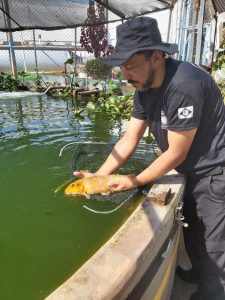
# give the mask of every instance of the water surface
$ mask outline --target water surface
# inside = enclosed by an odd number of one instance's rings
[[[70,146],[64,150],[62,157],[59,157],[59,151],[65,144],[76,141],[93,143],[92,148],[85,147],[87,154],[82,154],[77,162],[79,168],[85,167],[92,171],[101,163],[111,147],[108,143],[116,143],[123,130],[124,122],[111,120],[103,114],[98,114],[90,119],[85,112],[83,120],[78,120],[74,115],[74,110],[77,104],[73,101],[57,100],[44,96],[11,97],[6,99],[0,97],[0,192],[0,299],[9,300],[34,300],[43,299],[77,270],[123,223],[132,212],[141,200],[141,196],[137,196],[114,213],[106,215],[102,214],[95,214],[83,208],[84,204],[94,209],[103,211],[115,208],[122,199],[110,201],[101,197],[88,200],[83,197],[65,197],[62,193],[54,194],[55,188],[71,177],[71,161],[77,145]],[[142,150],[122,172],[132,172],[144,166],[152,157]],[[104,145],[93,144],[104,141]],[[145,161],[142,166],[142,158],[145,157]]]

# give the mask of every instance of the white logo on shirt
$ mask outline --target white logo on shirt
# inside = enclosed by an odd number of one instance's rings
[[[167,116],[166,116],[164,111],[162,109],[161,111],[161,128],[163,129],[167,129]]]
[[[187,106],[189,107],[178,108],[178,118],[181,119],[192,118],[193,116],[193,106]]]

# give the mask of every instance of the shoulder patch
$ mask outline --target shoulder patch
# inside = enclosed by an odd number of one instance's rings
[[[194,109],[193,106],[187,106],[189,107],[178,108],[178,117],[179,119],[183,119],[192,118],[193,117],[193,113]]]

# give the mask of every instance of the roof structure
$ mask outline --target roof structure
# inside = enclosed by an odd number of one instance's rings
[[[35,29],[41,29],[52,30],[57,29],[72,28],[84,25],[87,18],[87,11],[90,1],[91,0],[0,0],[0,31],[11,31]],[[177,0],[140,0],[136,1],[132,0],[98,0],[92,1],[102,5],[108,9],[108,20],[103,23],[117,21],[122,19],[126,19],[170,8]]]
[[[27,0],[0,0],[0,31],[13,31],[35,29],[53,30],[58,29],[73,28],[86,25],[88,7],[90,2],[94,2],[103,6],[108,9],[108,19],[94,24],[89,23],[88,25],[94,25],[102,23],[113,22],[123,19],[127,19],[154,12],[172,8],[177,0],[107,0]],[[225,0],[206,0],[208,5],[212,9],[211,14],[225,12]]]
[[[225,1],[223,0],[212,0],[212,1],[214,4],[215,10],[219,13],[225,12]]]

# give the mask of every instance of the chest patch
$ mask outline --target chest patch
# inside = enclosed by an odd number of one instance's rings
[[[178,108],[178,117],[179,119],[183,119],[192,118],[193,116],[193,106],[187,106],[189,107]]]

